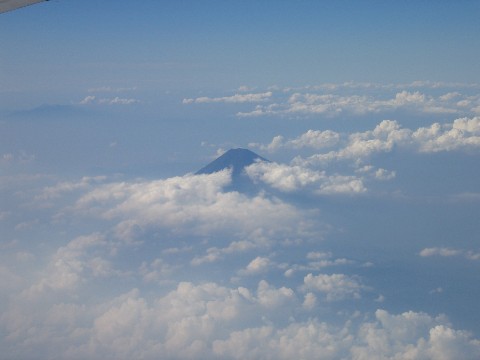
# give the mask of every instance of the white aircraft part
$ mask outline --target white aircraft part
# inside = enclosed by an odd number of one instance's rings
[[[40,2],[45,1],[47,0],[0,0],[0,13],[1,13],[17,9],[18,8],[23,7],[34,4]]]

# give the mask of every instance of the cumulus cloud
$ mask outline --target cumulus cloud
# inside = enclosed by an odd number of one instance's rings
[[[295,191],[307,187],[312,189],[315,193],[323,195],[342,194],[355,194],[364,193],[366,189],[361,179],[354,176],[332,175],[326,175],[326,171],[315,171],[303,166],[295,165],[292,166],[288,165],[269,162],[258,162],[247,167],[246,172],[251,178],[258,181],[262,181],[279,190],[287,192]]]
[[[475,358],[480,355],[480,342],[467,332],[454,329],[444,316],[435,317],[411,311],[396,315],[383,310],[377,310],[373,319],[359,321],[352,317],[343,325],[330,324],[310,316],[304,320],[294,320],[291,314],[309,313],[319,301],[313,292],[306,293],[302,302],[293,289],[285,287],[275,287],[262,279],[254,291],[243,287],[229,288],[212,282],[196,285],[190,282],[182,282],[165,294],[149,300],[139,289],[133,289],[100,303],[85,306],[70,302],[49,304],[42,312],[35,310],[35,316],[28,321],[22,321],[22,304],[17,304],[2,316],[2,326],[9,336],[1,340],[5,357],[27,357],[48,353],[51,357],[67,359],[80,358],[100,359],[105,358],[128,359],[135,358],[154,359],[158,356],[177,359],[196,358],[251,359],[264,358],[289,359],[293,357],[314,358],[320,354],[327,359],[350,358],[354,359],[375,358],[433,358],[438,359]],[[328,292],[342,283],[344,288],[352,288],[351,281],[332,280],[336,286],[328,286]],[[20,345],[27,334],[30,342]],[[23,310],[23,319],[32,312]],[[314,291],[325,288],[314,284]]]
[[[91,257],[92,252],[89,250],[106,246],[106,240],[101,234],[96,233],[86,236],[81,236],[71,241],[65,246],[60,247],[53,256],[49,263],[40,280],[24,293],[29,297],[34,297],[43,292],[55,290],[72,290],[89,277],[102,277],[111,275],[115,272],[111,269],[109,261],[99,257]]]
[[[461,118],[457,119],[451,124],[447,124],[443,125],[436,123],[427,128],[418,128],[412,135],[412,139],[419,143],[420,151],[425,152],[431,152],[448,151],[466,148],[475,148],[480,146],[480,117],[475,117],[473,118]]]
[[[318,273],[321,268],[352,264],[348,259],[334,257],[332,253],[318,246],[301,248],[301,260],[294,261],[294,250],[288,257],[292,263],[281,264],[271,259],[281,250],[281,241],[302,239],[308,236],[308,215],[292,206],[264,194],[249,196],[223,190],[231,180],[229,170],[214,174],[197,176],[191,175],[161,180],[139,180],[109,183],[105,178],[84,178],[76,182],[63,182],[45,188],[38,194],[48,199],[57,199],[68,194],[81,192],[75,204],[62,212],[79,222],[84,217],[109,225],[105,231],[75,237],[63,244],[52,244],[46,255],[20,252],[16,242],[10,245],[22,264],[37,261],[35,274],[28,276],[6,263],[0,266],[0,288],[9,295],[0,312],[1,347],[5,358],[45,357],[67,359],[197,358],[248,359],[268,358],[289,359],[293,357],[314,358],[321,354],[325,359],[353,358],[477,358],[480,354],[480,341],[467,332],[455,329],[444,316],[435,317],[417,312],[393,314],[383,310],[353,313],[350,309],[340,308],[349,301],[367,298],[368,289],[358,276],[338,272],[330,274]],[[208,273],[197,268],[231,255],[246,254],[241,258],[231,256],[238,264],[221,267],[221,280],[213,281]],[[150,231],[144,241],[132,243],[121,241],[136,236],[136,226]],[[249,285],[228,283],[228,276],[237,275]],[[332,314],[333,321],[324,319],[315,311],[321,308]],[[267,276],[274,272],[291,271],[290,278]],[[210,245],[217,235],[224,240],[215,246]],[[426,249],[428,255],[446,251]],[[294,272],[309,271],[297,278]],[[268,248],[268,255],[257,253]],[[202,241],[193,238],[200,233]]]
[[[241,269],[239,272],[240,275],[254,275],[262,273],[268,270],[268,269],[272,264],[271,260],[268,258],[259,256],[254,259],[247,265],[245,269]]]
[[[336,150],[312,155],[305,159],[297,157],[293,163],[304,165],[324,164],[329,162],[350,160],[356,162],[365,160],[375,154],[392,152],[396,148],[418,151],[424,153],[432,153],[436,152],[475,149],[480,147],[480,117],[454,119],[452,123],[441,124],[435,123],[428,127],[423,127],[413,130],[401,127],[397,121],[389,120],[383,120],[372,130],[344,135],[340,142],[343,146]],[[377,179],[385,179],[392,178],[396,175],[379,169],[376,174]],[[279,148],[270,146],[269,149]]]
[[[327,301],[341,300],[347,298],[353,298],[357,299],[360,298],[360,293],[364,286],[356,279],[343,274],[320,274],[315,276],[311,273],[310,273],[304,277],[304,289],[321,293],[325,295]]]
[[[117,221],[116,231],[119,236],[126,239],[132,237],[135,231],[151,228],[163,228],[174,234],[193,234],[202,236],[208,234],[225,232],[237,234],[245,239],[260,238],[262,233],[277,234],[287,234],[291,232],[290,224],[296,223],[307,227],[306,221],[302,219],[303,214],[292,206],[275,199],[270,199],[260,194],[252,198],[237,192],[223,192],[223,187],[229,184],[231,180],[229,169],[209,175],[190,175],[146,182],[122,183],[112,183],[99,186],[81,197],[76,204],[76,211],[90,212],[94,210],[103,218]]]
[[[204,103],[258,103],[254,108],[237,112],[237,116],[243,118],[249,117],[278,116],[294,118],[310,117],[314,116],[335,117],[348,115],[353,116],[361,116],[369,114],[390,113],[398,111],[404,111],[415,114],[453,114],[467,116],[478,114],[480,107],[480,96],[473,91],[479,88],[478,84],[447,83],[424,81],[416,81],[411,83],[399,84],[357,83],[353,82],[311,85],[302,87],[287,87],[283,88],[276,86],[267,87],[266,92],[253,93],[251,89],[245,86],[240,87],[237,94],[228,96],[187,98],[183,100],[183,104]],[[437,89],[443,89],[444,93],[439,95]]]
[[[83,190],[87,189],[93,185],[100,183],[105,180],[106,180],[106,176],[101,176],[91,177],[85,176],[87,177],[83,177],[78,181],[62,181],[52,186],[48,186],[44,188],[41,193],[34,198],[37,200],[48,200],[58,198],[67,193],[72,192],[78,190]]]
[[[232,333],[228,339],[215,341],[213,347],[215,353],[228,358],[243,359],[265,358],[288,359],[293,357],[314,358],[321,354],[323,359],[338,359],[342,358],[361,359],[379,359],[383,358],[402,359],[409,358],[428,359],[432,358],[445,359],[452,359],[459,357],[475,358],[479,353],[479,344],[477,340],[472,339],[470,334],[455,330],[444,324],[445,320],[438,318],[433,318],[421,313],[410,312],[399,315],[392,315],[383,310],[378,310],[375,315],[375,321],[361,325],[358,332],[347,326],[338,328],[315,320],[302,323],[294,323],[282,329],[276,329],[271,326],[265,326]]]
[[[307,132],[294,139],[285,141],[283,135],[275,136],[270,144],[265,145],[254,143],[248,144],[252,147],[256,147],[262,150],[273,152],[283,148],[292,149],[309,148],[316,149],[320,149],[334,146],[338,143],[340,136],[338,133],[330,130],[321,131],[317,130],[308,130]]]
[[[416,91],[412,92],[403,90],[394,94],[392,98],[388,99],[379,98],[372,95],[363,94],[359,95],[347,95],[304,92],[297,92],[292,94],[284,102],[275,102],[264,105],[259,105],[253,110],[249,112],[241,112],[236,115],[243,117],[262,116],[269,115],[296,116],[303,116],[322,115],[332,117],[342,114],[359,115],[374,113],[392,112],[400,109],[415,112],[429,114],[456,114],[467,110],[459,105],[458,100],[459,93],[451,94],[446,94],[439,97],[435,97]],[[469,106],[470,113],[474,113],[473,106]],[[478,105],[478,100],[475,98],[474,103]]]
[[[318,131],[310,130],[293,139],[286,139],[282,135],[275,136],[269,144],[250,143],[250,147],[256,147],[273,153],[281,149],[295,150],[301,148],[307,148],[315,153],[311,155],[294,157],[289,164],[280,164],[273,162],[258,162],[246,168],[247,173],[255,182],[262,182],[278,190],[285,192],[307,191],[321,195],[346,194],[364,194],[372,183],[390,181],[396,178],[398,172],[366,163],[376,155],[400,151],[411,153],[434,153],[452,151],[473,151],[480,147],[480,117],[459,118],[450,123],[438,123],[412,130],[401,126],[396,120],[383,120],[371,130],[349,133],[340,133],[329,131]],[[412,101],[406,96],[400,101]],[[342,173],[332,169],[341,169]],[[474,199],[475,195],[468,197]]]
[[[314,152],[316,157],[297,158],[289,164],[258,162],[247,168],[248,175],[265,185],[263,192],[248,195],[225,190],[231,182],[230,170],[208,175],[188,175],[158,180],[137,179],[121,181],[104,177],[87,177],[44,187],[30,197],[33,202],[52,202],[52,208],[41,214],[30,206],[28,216],[20,219],[16,208],[0,211],[0,221],[10,229],[0,247],[3,251],[0,269],[0,323],[2,356],[9,358],[105,359],[211,358],[232,359],[281,359],[322,357],[326,359],[457,359],[480,358],[480,341],[468,332],[456,329],[445,317],[410,311],[399,314],[377,309],[378,305],[388,306],[383,289],[370,288],[371,260],[379,263],[382,259],[347,258],[333,256],[332,242],[324,241],[321,225],[324,212],[301,209],[299,203],[287,203],[295,191],[307,191],[312,194],[363,194],[374,181],[395,180],[395,171],[372,164],[376,159],[373,155],[398,149],[424,153],[477,148],[478,119],[474,117],[417,129],[405,129],[396,121],[387,120],[366,131],[342,133],[325,130],[310,130],[295,137],[277,136],[264,149]],[[445,246],[420,250],[420,257],[452,257],[480,260],[478,252]],[[428,95],[401,92],[393,100],[400,106],[429,103]],[[442,101],[455,101],[463,99],[461,94],[446,93]],[[349,229],[332,226],[330,231],[346,233]],[[352,251],[345,242],[337,244],[342,251]],[[32,227],[31,233],[20,233],[26,227]],[[402,304],[407,308],[420,307],[415,304]],[[430,294],[440,293],[443,288],[435,288]]]

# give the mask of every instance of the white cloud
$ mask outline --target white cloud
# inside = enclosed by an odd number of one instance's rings
[[[322,195],[345,194],[357,194],[367,192],[361,178],[353,176],[333,175],[326,175],[325,171],[317,171],[298,165],[288,165],[269,162],[258,162],[248,166],[245,170],[249,177],[256,181],[262,181],[276,189],[287,192],[297,191],[304,188],[309,188],[314,192]]]
[[[476,117],[472,118],[463,118],[457,119],[451,124],[439,125],[441,124],[436,123],[427,128],[419,128],[412,134],[412,138],[419,144],[420,151],[425,152],[430,152],[449,151],[464,148],[473,148],[480,147],[480,117]]]
[[[311,310],[315,307],[317,303],[317,300],[316,295],[310,292],[305,295],[304,301],[302,305],[306,310]]]
[[[440,100],[444,101],[448,101],[458,97],[462,95],[458,92],[449,92],[439,97]]]
[[[0,165],[26,164],[33,162],[35,159],[35,155],[28,153],[24,151],[20,151],[16,154],[12,153],[8,153],[0,154]]]
[[[306,214],[291,206],[276,199],[270,199],[261,194],[251,197],[235,192],[223,192],[223,187],[230,183],[230,172],[226,170],[209,175],[189,175],[161,180],[127,183],[113,183],[100,185],[80,198],[76,205],[75,211],[88,213],[118,222],[116,229],[117,235],[125,239],[131,239],[136,231],[150,229],[165,229],[174,234],[193,234],[200,236],[215,233],[219,234],[223,232],[236,234],[246,240],[263,241],[263,234],[270,236],[291,233],[292,229],[290,225],[295,223],[305,227],[309,221],[304,221]]]
[[[285,191],[294,191],[306,186],[316,183],[325,178],[325,174],[323,173],[313,171],[306,168],[302,168],[299,166],[290,166],[282,164],[263,162],[258,162],[247,167],[246,170],[247,174],[253,179],[263,181],[278,189]]]
[[[396,177],[396,172],[394,171],[389,171],[382,168],[375,170],[375,178],[379,180],[390,180]]]
[[[113,92],[123,92],[136,91],[137,89],[137,87],[136,86],[132,87],[118,87],[106,86],[102,86],[100,87],[92,88],[88,89],[88,92],[108,92],[106,93]]]
[[[268,269],[272,264],[271,260],[269,258],[263,257],[258,256],[249,263],[245,269],[241,269],[239,272],[240,275],[254,275],[262,273],[268,270]]]
[[[28,208],[28,218],[20,218],[16,207],[0,213],[3,226],[12,223],[33,227],[30,233],[14,233],[0,245],[4,252],[0,269],[1,280],[0,345],[4,358],[28,358],[97,359],[220,358],[225,359],[292,358],[361,359],[433,359],[479,358],[480,342],[467,332],[455,329],[446,319],[416,312],[392,314],[384,310],[374,311],[380,302],[387,304],[380,288],[369,294],[366,266],[383,259],[337,258],[330,252],[334,241],[319,243],[323,234],[318,229],[322,213],[304,211],[284,201],[292,196],[271,197],[267,192],[249,196],[225,189],[231,180],[229,171],[215,174],[198,176],[190,175],[161,180],[136,180],[108,182],[107,178],[83,178],[78,181],[61,181],[38,192],[37,201],[48,200],[63,208],[41,213]],[[386,121],[367,131],[345,134],[315,129],[293,138],[279,137],[268,146],[274,150],[283,149],[324,152],[334,160],[347,160],[346,166],[332,169],[327,162],[301,161],[289,165],[258,163],[250,167],[254,178],[282,191],[309,191],[323,194],[362,193],[372,181],[394,179],[396,172],[362,162],[376,153],[393,151],[398,148],[416,151],[447,151],[478,146],[473,139],[479,135],[478,118],[463,118],[437,127],[426,127],[426,136],[412,136],[419,130],[402,128],[396,121]],[[446,246],[422,249],[420,256],[448,256],[480,261],[480,254],[472,250],[461,250]],[[415,104],[429,101],[413,92],[398,97],[395,101]],[[62,224],[51,222],[51,213],[62,215]],[[319,273],[334,265],[336,274]],[[331,232],[347,232],[351,229],[332,227]],[[458,100],[460,96],[448,95],[444,101]],[[363,274],[361,279],[352,273],[359,269]],[[476,193],[463,194],[476,199]],[[447,133],[448,140],[438,140]],[[418,303],[404,305],[418,308]],[[78,232],[91,235],[69,235]]]
[[[334,274],[330,275],[326,274],[320,274],[315,276],[310,273],[304,277],[304,289],[319,292],[325,294],[327,301],[341,300],[347,298],[360,298],[360,293],[364,286],[356,279],[343,274]]]
[[[293,289],[283,286],[274,286],[262,279],[254,291],[241,286],[232,288],[209,282],[199,284],[180,282],[170,292],[154,295],[135,288],[112,297],[87,301],[72,296],[63,300],[37,297],[11,303],[1,316],[1,328],[5,336],[0,340],[5,358],[29,358],[44,354],[55,354],[56,358],[69,359],[87,358],[92,359],[173,358],[177,359],[198,358],[248,359],[268,358],[289,359],[293,357],[314,358],[320,354],[327,359],[350,358],[354,359],[389,358],[433,358],[437,359],[476,358],[480,355],[480,342],[467,332],[454,329],[444,316],[435,317],[411,311],[396,315],[383,310],[376,310],[373,320],[366,315],[349,317],[343,325],[323,322],[312,312],[321,302],[317,294],[330,294],[334,300],[359,296],[362,286],[355,279],[339,274],[314,276],[310,274],[305,277],[305,295],[301,298]],[[69,245],[69,251],[81,251],[92,247],[97,241],[92,237],[77,239]],[[157,259],[142,266],[147,277],[150,269],[162,269],[163,262]]]
[[[363,325],[358,334],[363,340],[363,344],[352,347],[351,352],[354,358],[363,359],[376,358],[380,356],[393,358],[434,359],[475,358],[480,355],[479,348],[480,343],[476,340],[471,339],[471,335],[465,332],[452,329],[446,320],[440,317],[434,318],[422,313],[407,312],[399,315],[392,315],[383,310],[377,310],[376,315],[377,322]]]
[[[323,131],[315,130],[308,130],[307,132],[294,139],[285,141],[283,135],[275,136],[270,144],[265,145],[254,143],[249,144],[249,146],[259,148],[271,152],[277,151],[282,148],[293,149],[307,148],[320,149],[333,146],[338,143],[340,136],[338,133],[330,130]]]
[[[45,187],[40,195],[38,195],[34,198],[37,200],[47,200],[51,199],[58,198],[64,194],[67,193],[78,190],[82,190],[90,188],[92,185],[100,183],[106,180],[106,176],[97,176],[95,177],[83,177],[78,181],[63,181],[56,184],[52,186]]]
[[[213,343],[213,350],[216,354],[225,358],[244,359],[266,358],[285,359],[298,358],[317,358],[321,353],[322,359],[421,359],[438,359],[475,358],[479,355],[480,343],[465,332],[452,329],[442,318],[432,318],[425,314],[410,312],[399,315],[392,315],[382,310],[377,310],[375,322],[362,324],[357,332],[347,326],[339,328],[313,320],[302,323],[293,323],[282,329],[277,329],[272,326],[265,326],[234,332],[225,340],[218,340]]]
[[[65,246],[60,247],[53,256],[41,278],[29,289],[25,292],[25,296],[32,297],[38,296],[40,293],[55,290],[72,290],[85,280],[90,276],[85,272],[90,271],[90,275],[94,277],[112,275],[113,271],[110,267],[109,262],[98,257],[94,258],[90,258],[90,249],[94,249],[100,247],[105,247],[107,244],[104,236],[98,233],[96,233],[86,236],[81,236],[71,241]]]
[[[145,261],[141,264],[139,271],[142,276],[144,281],[148,283],[151,282],[159,282],[166,279],[174,270],[174,267],[166,263],[160,258],[157,258],[149,263]]]
[[[97,97],[93,95],[89,95],[79,102],[80,105],[87,105],[91,104],[104,105],[130,105],[139,103],[141,102],[137,99],[131,98],[122,98],[118,97],[110,98],[97,98]]]
[[[418,254],[422,257],[429,257],[433,256],[448,257],[460,256],[466,259],[471,260],[480,260],[480,252],[471,251],[471,250],[466,251],[466,250],[455,249],[443,247],[434,247],[430,248],[425,248]]]
[[[406,90],[402,90],[389,99],[384,99],[366,95],[350,95],[328,94],[323,93],[319,94],[308,92],[299,92],[293,93],[285,102],[278,102],[257,106],[253,111],[237,113],[239,117],[274,115],[301,116],[322,115],[332,117],[342,114],[361,115],[372,113],[391,112],[399,109],[406,110],[413,112],[424,113],[454,114],[462,111],[454,101],[456,97],[452,95],[436,98],[416,91],[410,92]]]
[[[451,249],[447,248],[440,248],[434,247],[436,248],[427,248],[423,249],[420,253],[420,256],[424,257],[435,256],[435,255],[445,257],[456,256],[462,253],[461,252],[460,250]]]
[[[260,103],[252,109],[238,112],[237,117],[244,117],[278,116],[296,118],[318,116],[335,117],[348,115],[359,116],[370,114],[389,113],[397,111],[405,111],[416,114],[446,114],[469,115],[477,114],[480,107],[480,96],[472,92],[479,88],[479,84],[448,83],[421,81],[406,84],[388,84],[347,82],[342,84],[322,84],[310,86],[281,88],[277,86],[268,87],[265,93],[244,93],[254,90],[244,86],[240,87],[237,94],[229,96],[188,98],[183,99],[183,104],[202,103]],[[449,92],[438,95],[433,93],[432,89],[444,89]],[[459,92],[460,88],[465,91]]]
[[[79,102],[79,104],[84,105],[94,103],[92,102],[96,101],[96,96],[90,95],[88,96],[87,96],[82,100]]]
[[[337,144],[339,140],[339,134],[330,130],[321,131],[315,130],[309,130],[297,138],[289,141],[287,144],[293,148],[297,148],[308,147],[316,149],[333,146]]]
[[[241,103],[262,102],[267,100],[272,97],[272,91],[261,93],[237,94],[230,96],[210,98],[212,97],[203,97],[183,99],[183,104],[200,103]]]
[[[454,119],[452,123],[441,124],[435,122],[429,127],[423,127],[413,130],[401,127],[396,121],[388,120],[383,120],[372,130],[345,135],[341,143],[344,147],[324,153],[315,154],[305,158],[298,157],[292,162],[297,165],[308,166],[324,165],[330,162],[351,160],[358,166],[361,162],[375,154],[392,152],[396,148],[408,150],[414,150],[424,153],[432,153],[444,151],[455,151],[469,149],[476,149],[480,147],[480,117]],[[380,168],[374,175],[380,180],[392,179],[396,174],[386,172]]]

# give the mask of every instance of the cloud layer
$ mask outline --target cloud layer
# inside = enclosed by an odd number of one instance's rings
[[[69,179],[51,175],[17,173],[14,165],[30,166],[36,159],[6,152],[0,165],[7,175],[0,176],[0,191],[9,206],[0,210],[0,222],[6,233],[1,242],[0,287],[0,324],[2,355],[7,358],[98,359],[216,358],[221,359],[290,359],[295,357],[335,359],[474,359],[480,357],[479,335],[463,330],[430,307],[432,295],[440,305],[451,292],[439,274],[426,290],[407,276],[430,263],[446,263],[450,266],[478,266],[478,252],[437,239],[438,232],[420,232],[426,239],[408,238],[417,235],[418,225],[403,234],[402,212],[381,213],[406,203],[409,211],[418,211],[419,204],[405,200],[403,182],[405,168],[397,165],[407,157],[430,159],[453,154],[475,160],[480,146],[480,120],[477,116],[461,117],[453,116],[448,120],[410,128],[394,120],[384,120],[354,132],[326,129],[303,130],[300,134],[278,134],[265,143],[251,142],[252,147],[267,152],[279,161],[253,163],[244,172],[259,187],[250,194],[229,190],[232,175],[229,169],[212,174],[178,176],[162,179],[130,179],[121,175],[89,176]],[[452,212],[464,211],[462,201],[452,202],[452,197],[470,196],[467,210],[476,209],[475,189],[462,189],[461,194],[436,192],[432,224],[442,228],[441,210],[459,222]],[[377,104],[379,110],[389,106],[424,106],[430,99],[414,91]],[[397,272],[410,287],[400,289],[405,300],[399,306],[394,292],[381,284],[395,278]],[[259,101],[266,104],[273,95],[252,97],[244,102]],[[429,186],[443,182],[442,177],[429,177]],[[451,101],[461,96],[450,92],[441,101]],[[392,229],[384,229],[381,221],[391,221]],[[295,100],[319,102],[301,95]],[[243,102],[238,98],[212,102]],[[396,267],[406,259],[408,268]],[[367,237],[379,234],[375,242]]]
[[[467,115],[471,116],[480,114],[480,94],[473,92],[480,87],[476,84],[435,83],[418,81],[410,84],[380,84],[360,83],[326,84],[296,88],[285,88],[273,87],[262,93],[244,93],[228,96],[188,98],[183,100],[183,104],[202,103],[260,103],[253,110],[237,112],[237,116],[243,118],[269,116],[302,117],[323,116],[327,117],[350,116],[358,116],[370,114],[389,113],[401,111],[417,114]],[[438,94],[438,89],[444,89],[443,93]]]

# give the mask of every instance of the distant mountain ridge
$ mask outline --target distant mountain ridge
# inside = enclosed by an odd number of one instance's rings
[[[228,168],[232,168],[232,183],[226,190],[233,190],[243,192],[249,192],[253,190],[255,186],[244,170],[244,168],[258,161],[263,161],[270,162],[270,161],[247,149],[239,148],[235,149],[230,149],[222,155],[196,172],[195,175],[206,174],[211,174]]]

